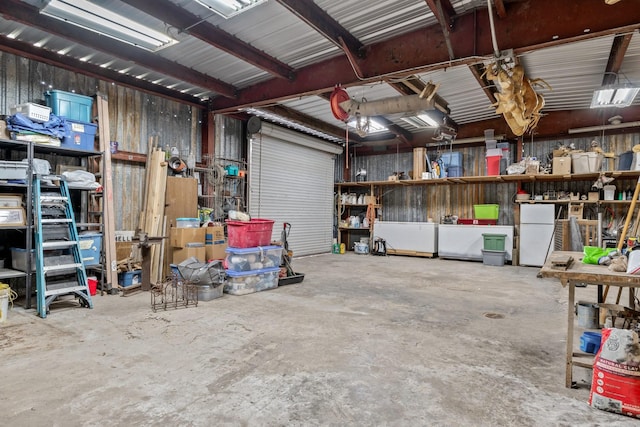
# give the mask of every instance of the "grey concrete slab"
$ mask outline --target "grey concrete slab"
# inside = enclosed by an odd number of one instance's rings
[[[47,319],[37,318],[34,310],[13,309],[0,329],[0,424],[17,426],[186,425],[260,425],[599,426],[637,425],[637,421],[588,407],[588,388],[568,389],[564,388],[567,293],[555,280],[536,278],[537,268],[485,266],[481,263],[395,256],[381,257],[351,254],[295,258],[294,268],[307,274],[303,283],[243,296],[226,295],[193,308],[152,312],[149,293],[94,297],[94,310],[55,303]],[[575,376],[582,385],[590,383],[590,372],[577,367]],[[595,299],[595,288],[579,289],[579,299]]]

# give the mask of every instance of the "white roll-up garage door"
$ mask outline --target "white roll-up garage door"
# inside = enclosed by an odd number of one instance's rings
[[[334,156],[341,152],[342,148],[333,144],[270,124],[264,122],[261,132],[253,135],[250,145],[249,172],[249,212],[253,218],[275,219],[272,240],[280,240],[284,222],[291,223],[291,231],[288,238],[289,248],[294,252],[294,256],[315,254],[329,252],[331,248],[333,235],[333,212]]]

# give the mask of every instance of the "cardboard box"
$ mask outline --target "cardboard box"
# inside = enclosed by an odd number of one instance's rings
[[[566,175],[571,173],[571,157],[566,156],[564,157],[553,157],[552,168],[552,173],[559,175]]]
[[[208,226],[206,228],[205,239],[206,243],[214,242],[219,241],[224,241],[225,237],[224,232],[224,226]]]
[[[227,244],[224,240],[223,243],[219,243],[209,244],[205,245],[206,253],[206,261],[222,259],[225,259],[226,255]]]
[[[186,259],[191,257],[195,257],[198,261],[202,262],[206,262],[206,250],[204,245],[196,247],[192,247],[174,248],[173,253],[173,264],[178,264]]]
[[[186,247],[187,243],[205,243],[206,229],[204,228],[180,228],[172,227],[170,231],[170,246],[177,248],[182,248]]]
[[[227,243],[225,238],[223,226],[210,226],[206,228],[205,240],[206,256],[206,260],[224,259],[226,255],[225,251],[227,247]]]

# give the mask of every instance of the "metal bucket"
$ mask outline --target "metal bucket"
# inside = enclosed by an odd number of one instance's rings
[[[578,318],[578,325],[583,328],[592,329],[599,329],[599,309],[596,303],[594,303],[583,301],[579,301],[576,305],[576,311]]]

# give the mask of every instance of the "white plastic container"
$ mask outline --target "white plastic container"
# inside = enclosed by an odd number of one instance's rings
[[[581,153],[571,153],[573,173],[577,174],[592,173],[599,172],[601,168],[603,159],[603,155],[599,153],[593,152],[585,152]]]
[[[616,186],[614,185],[606,185],[603,187],[604,193],[604,200],[614,200],[615,198]]]
[[[226,254],[226,265],[228,270],[239,272],[255,270],[261,270],[267,268],[279,267],[281,262],[281,257],[283,248],[280,246],[270,245],[268,246],[249,248],[237,248],[229,247],[225,250]]]
[[[199,228],[200,225],[199,218],[177,218],[176,221],[177,228]]]

